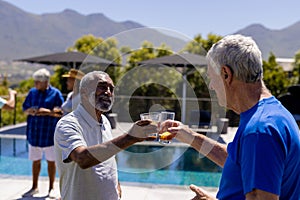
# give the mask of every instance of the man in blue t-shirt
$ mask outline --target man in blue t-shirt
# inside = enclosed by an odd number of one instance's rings
[[[209,88],[215,91],[220,105],[232,110],[240,115],[240,122],[239,127],[233,140],[228,146],[219,143],[203,135],[194,132],[179,122],[165,122],[163,127],[174,126],[167,129],[181,141],[190,144],[191,146],[223,168],[222,176],[217,197],[219,199],[226,199],[230,200],[241,199],[266,199],[271,200],[279,199],[300,200],[300,138],[299,129],[294,118],[289,112],[270,92],[266,87],[263,81],[263,73],[261,52],[252,38],[239,35],[228,35],[212,46],[207,55],[208,66],[207,73],[209,80]],[[216,199],[207,192],[201,188],[194,185],[189,186],[196,194],[195,199]]]
[[[32,167],[33,179],[32,188],[22,196],[25,197],[30,197],[37,193],[38,193],[38,178],[41,167],[41,161],[44,152],[48,165],[49,187],[49,196],[54,197],[55,193],[53,189],[56,171],[54,152],[54,135],[55,127],[62,114],[61,106],[64,101],[63,97],[60,91],[49,84],[50,78],[50,72],[45,69],[39,69],[33,75],[35,87],[30,90],[23,104],[23,111],[28,115],[27,120],[27,127],[26,132],[29,145],[29,159],[33,161]]]

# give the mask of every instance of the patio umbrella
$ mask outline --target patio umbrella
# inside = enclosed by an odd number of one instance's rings
[[[196,54],[187,53],[183,53],[181,54],[175,54],[169,55],[147,60],[140,62],[140,64],[161,64],[169,66],[174,67],[191,68],[197,66],[205,66],[207,65],[205,56],[198,55]]]
[[[14,60],[15,61],[44,64],[49,65],[62,65],[68,68],[73,68],[77,69],[83,64],[96,64],[110,66],[116,66],[117,64],[111,61],[95,56],[94,56],[80,52],[61,52],[59,53],[50,54],[34,57],[26,58]]]
[[[184,53],[180,54],[175,54],[167,56],[163,56],[158,58],[151,59],[144,61],[138,63],[144,65],[149,64],[153,65],[158,64],[162,64],[164,65],[181,69],[180,72],[182,73],[184,81],[183,80],[182,93],[182,110],[181,121],[185,123],[186,111],[186,81],[185,81],[187,77],[188,68],[200,67],[204,67],[208,65],[207,64],[205,56],[198,55],[189,53]]]

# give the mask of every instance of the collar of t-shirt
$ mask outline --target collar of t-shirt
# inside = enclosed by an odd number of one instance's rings
[[[82,116],[82,117],[86,122],[91,129],[95,127],[96,126],[100,126],[100,130],[102,134],[102,136],[103,142],[107,141],[111,139],[111,136],[109,134],[109,126],[110,128],[109,122],[105,116],[103,115],[102,114],[101,121],[99,122],[92,117],[81,104],[79,104],[77,109]]]

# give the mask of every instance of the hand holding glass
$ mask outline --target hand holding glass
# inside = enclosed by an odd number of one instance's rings
[[[159,142],[163,144],[167,144],[171,143],[171,138],[168,136],[172,135],[170,133],[166,131],[167,132],[163,132],[159,134]],[[160,116],[159,122],[163,122],[169,119],[172,120],[176,119],[175,118],[175,113],[173,112],[162,112],[161,111]]]
[[[142,120],[149,119],[151,120],[157,125],[159,121],[160,115],[160,113],[158,112],[151,112],[147,113],[144,113],[140,114],[141,121]],[[146,136],[150,139],[148,140],[157,140],[158,134],[159,133],[150,133]]]

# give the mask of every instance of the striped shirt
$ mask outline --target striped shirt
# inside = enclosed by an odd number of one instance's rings
[[[27,128],[26,133],[28,142],[33,146],[43,147],[54,146],[54,133],[56,124],[59,119],[55,117],[49,116],[36,116],[28,115],[27,122]],[[29,92],[23,104],[23,112],[29,108],[33,107],[42,108],[46,108],[51,110],[55,107],[60,107],[64,101],[63,97],[60,91],[56,88],[50,86],[44,91],[40,91],[33,87]]]

